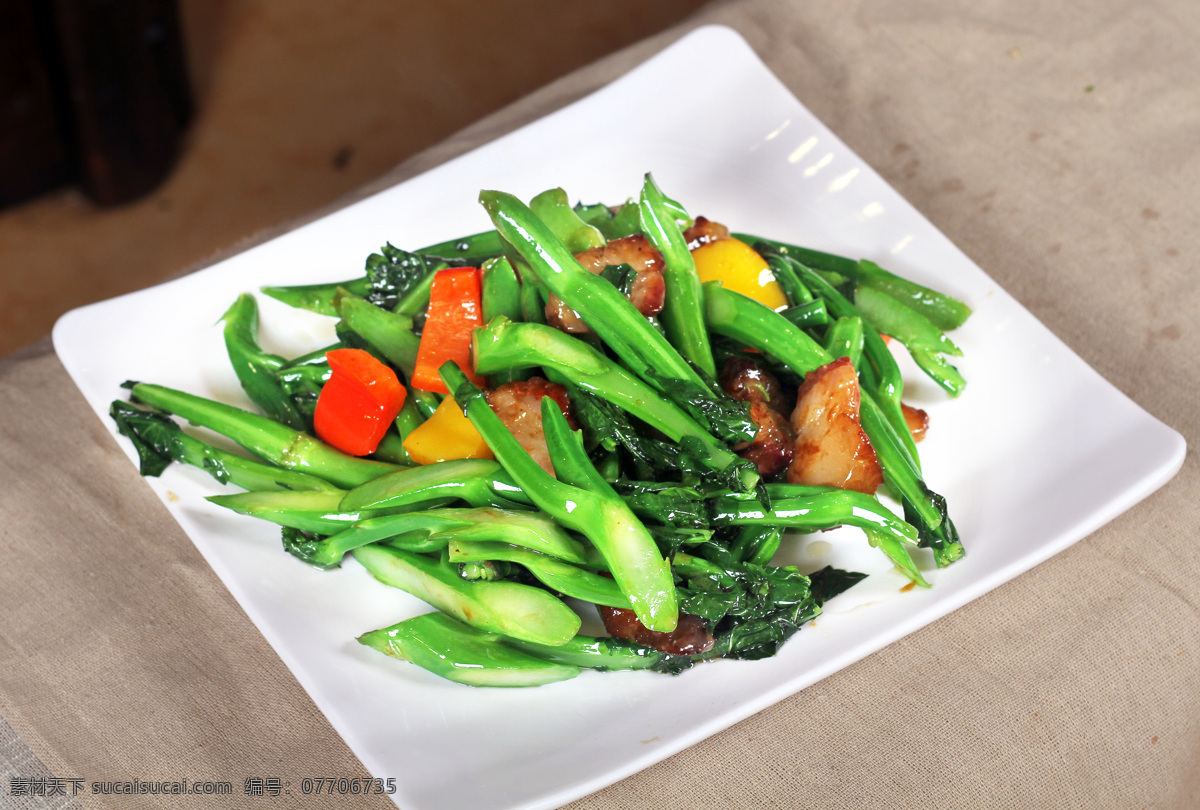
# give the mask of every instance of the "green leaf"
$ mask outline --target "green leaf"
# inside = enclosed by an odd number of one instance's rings
[[[179,453],[174,449],[180,429],[174,421],[162,414],[143,410],[118,401],[112,404],[110,414],[116,423],[120,434],[130,439],[139,457],[139,471],[142,476],[159,477],[176,458]]]
[[[369,292],[365,297],[374,304],[388,310],[394,309],[399,300],[419,284],[440,262],[429,260],[421,254],[404,251],[388,243],[377,253],[371,254],[366,261],[366,272],[369,283]]]
[[[638,477],[665,480],[699,479],[711,487],[742,490],[745,473],[754,466],[752,462],[742,461],[731,463],[723,470],[715,471],[704,464],[703,459],[709,458],[709,450],[695,437],[684,436],[678,443],[653,438],[643,434],[628,415],[617,406],[578,387],[568,386],[575,416],[593,440],[608,452],[622,447],[645,473]]]
[[[312,532],[285,526],[282,530],[282,544],[285,551],[306,563],[320,568],[329,569],[340,567],[340,562],[330,565],[322,561],[318,561],[318,555],[322,548],[322,542],[325,536]]]
[[[600,273],[601,278],[607,280],[623,294],[628,297],[634,280],[638,272],[630,265],[626,263],[615,265],[608,265]]]
[[[718,657],[756,659],[774,655],[786,640],[820,613],[820,604],[813,594],[810,579],[793,567],[760,566],[748,563],[722,565],[690,555],[676,554],[673,560],[676,572],[684,581],[679,589],[681,610],[701,616],[710,623],[715,640],[712,650],[694,658],[703,659]],[[679,662],[664,662],[667,667],[679,668]]]
[[[831,599],[847,590],[854,585],[866,578],[866,574],[838,569],[831,566],[827,566],[809,575],[813,597],[819,604],[823,605]]]
[[[689,414],[707,426],[716,435],[726,442],[734,443],[753,440],[757,433],[757,428],[749,416],[749,404],[734,399],[722,390],[716,382],[698,369],[694,369],[704,385],[687,380],[669,377],[650,369],[644,376],[669,399]]]

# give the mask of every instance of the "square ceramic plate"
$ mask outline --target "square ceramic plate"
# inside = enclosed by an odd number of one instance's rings
[[[1076,542],[1164,484],[1182,464],[1185,442],[1098,376],[979,269],[803,107],[732,30],[710,26],[696,31],[606,88],[542,120],[367,200],[186,278],[68,313],[53,332],[58,355],[99,416],[112,429],[106,410],[127,378],[155,382],[247,405],[226,362],[217,320],[237,294],[263,286],[333,281],[360,275],[364,258],[386,241],[412,248],[490,227],[475,198],[481,188],[505,189],[525,199],[546,188],[564,186],[573,200],[619,202],[638,192],[645,171],[691,210],[739,229],[871,260],[970,302],[976,313],[953,337],[963,349],[968,391],[952,402],[913,372],[907,399],[930,412],[932,425],[922,450],[927,481],[947,498],[968,552],[962,563],[930,574],[934,588],[900,593],[904,581],[854,532],[842,530],[790,546],[789,560],[815,569],[828,562],[869,572],[869,579],[828,605],[825,617],[798,634],[772,660],[704,664],[676,678],[643,673],[584,673],[574,680],[529,690],[474,689],[456,685],[357,645],[357,635],[427,610],[420,602],[376,583],[353,561],[333,573],[312,570],[282,552],[275,528],[217,510],[202,499],[222,488],[201,472],[177,466],[147,481],[373,776],[397,780],[396,802],[413,809],[558,806],[646,767],[772,704],[959,607]],[[332,342],[332,322],[261,298],[263,344],[281,354],[297,354]],[[706,76],[706,97],[722,100],[720,116],[706,112],[685,96],[661,92],[686,75]],[[620,127],[621,110],[635,111],[631,127]]]

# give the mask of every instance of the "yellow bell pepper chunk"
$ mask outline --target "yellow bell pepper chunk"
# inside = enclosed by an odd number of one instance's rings
[[[403,445],[411,460],[422,465],[454,459],[477,458],[490,459],[494,457],[488,446],[469,420],[451,397],[447,396],[427,421],[415,428],[404,441]]]
[[[748,245],[734,238],[723,238],[703,245],[692,251],[692,257],[701,282],[720,281],[725,288],[754,299],[774,310],[788,306],[788,301],[782,287],[776,280],[766,261]]]

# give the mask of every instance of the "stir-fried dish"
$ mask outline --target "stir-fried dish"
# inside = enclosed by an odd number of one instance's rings
[[[435,610],[362,635],[359,642],[454,681],[477,686],[530,686],[571,678],[585,668],[679,672],[707,659],[767,657],[864,574],[827,567],[811,572],[772,563],[788,534],[854,526],[916,586],[928,587],[921,565],[949,566],[964,554],[945,502],[924,480],[916,445],[930,428],[927,413],[904,403],[897,344],[951,397],[966,382],[947,358],[961,354],[947,335],[971,314],[961,301],[905,280],[874,264],[744,234],[688,212],[647,177],[639,196],[619,206],[570,204],[562,188],[539,194],[527,204],[507,193],[485,190],[479,197],[494,229],[409,252],[388,244],[367,258],[364,276],[337,283],[262,289],[274,299],[335,318],[337,342],[296,358],[270,354],[259,345],[257,299],[243,293],[224,315],[224,337],[233,368],[256,412],[150,383],[127,383],[131,400],[113,402],[111,414],[138,451],[144,475],[159,475],[172,462],[195,465],[238,492],[208,498],[223,507],[280,525],[283,548],[305,564],[334,569],[352,557],[378,581],[418,597]],[[176,419],[223,434],[248,452],[232,454],[184,431]],[[597,612],[606,634],[580,633],[585,612]],[[903,507],[901,517],[879,500],[881,491]]]

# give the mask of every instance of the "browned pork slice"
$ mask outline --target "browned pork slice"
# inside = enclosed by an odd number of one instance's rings
[[[695,220],[693,225],[685,231],[683,235],[689,250],[694,250],[699,247],[710,242],[729,237],[730,233],[729,229],[721,223],[711,221],[700,215]]]
[[[597,275],[610,265],[629,264],[636,273],[629,290],[629,300],[644,316],[656,316],[662,309],[665,297],[665,284],[662,277],[663,257],[644,236],[639,234],[610,241],[604,246],[581,252],[575,257],[585,269]],[[576,312],[555,296],[551,295],[545,309],[548,324],[568,333],[583,334],[591,331]]]
[[[789,467],[794,455],[794,438],[786,417],[763,402],[751,403],[750,418],[757,428],[756,436],[752,441],[736,444],[732,448],[739,456],[756,464],[759,474],[765,479],[770,479]]]
[[[714,639],[701,618],[692,614],[680,613],[677,628],[669,633],[650,630],[638,620],[633,610],[604,606],[597,606],[607,632],[612,636],[627,639],[665,653],[679,655],[691,655],[709,651],[714,646]]]
[[[909,405],[902,403],[901,408],[907,426],[912,435],[915,442],[919,442],[923,440],[928,429],[929,419],[927,412]]]
[[[856,370],[847,357],[842,357],[809,373],[801,386],[791,420],[796,435],[794,455],[786,477],[790,483],[839,487],[872,495],[882,482],[882,471],[874,451],[859,421],[860,395]]]
[[[571,410],[566,390],[563,386],[551,383],[541,378],[534,377],[526,381],[506,383],[488,392],[487,397],[489,405],[522,446],[542,468],[554,476],[554,472],[542,426],[541,405],[542,399],[548,396],[558,403],[572,428],[577,429]]]
[[[736,400],[749,403],[762,402],[779,411],[784,412],[788,409],[784,397],[783,388],[775,376],[762,368],[751,358],[734,356],[728,359],[721,371],[720,384],[723,390]]]
[[[732,448],[740,456],[755,463],[761,476],[769,478],[778,474],[788,467],[794,452],[794,438],[787,419],[782,412],[786,409],[782,386],[772,374],[762,369],[750,358],[732,357],[726,363],[721,372],[721,386],[732,398],[751,404],[750,417],[758,429],[754,440],[736,445]]]

